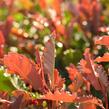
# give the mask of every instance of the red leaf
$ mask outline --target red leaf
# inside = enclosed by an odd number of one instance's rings
[[[36,62],[41,68],[41,64],[42,64],[40,55],[39,50],[40,49],[36,48]]]
[[[44,99],[56,101],[70,102],[73,102],[77,96],[77,94],[76,93],[70,94],[66,92],[62,91],[64,92],[59,92],[57,89],[54,93],[50,92],[49,92],[42,97],[42,99]]]
[[[52,4],[51,4],[54,10],[56,11],[57,15],[61,15],[61,5],[60,7],[61,3],[60,0],[52,0]]]
[[[78,13],[76,13],[77,18],[78,17],[78,22],[80,25],[84,33],[87,35],[87,31],[90,31],[92,33],[97,34],[98,28],[99,27],[101,22],[100,21],[101,6],[99,1],[97,0],[80,0],[79,4],[77,5],[77,9],[79,12],[79,18],[78,15]],[[84,27],[82,24],[83,21],[87,21],[87,25],[89,27],[85,27],[86,25]]]
[[[64,26],[61,21],[60,17],[55,17],[51,19],[53,20],[52,21],[56,29],[56,31],[65,36],[67,35],[65,34],[67,34]],[[51,14],[52,16],[52,13]]]
[[[43,61],[42,63],[43,65],[44,74],[48,75],[48,77],[50,81],[50,77],[51,77],[51,80],[53,80],[53,78],[54,76],[53,76],[53,72],[54,72],[54,64],[55,64],[55,44],[54,44],[54,39],[50,39],[50,40],[48,40],[48,42],[45,44],[45,49],[44,48],[43,57],[42,58],[44,58],[42,59]],[[50,76],[50,77],[49,76]]]
[[[96,65],[96,71],[99,75],[99,79],[101,83],[102,81],[103,86],[105,86],[105,88],[108,88],[109,85],[108,76],[102,65],[98,65],[97,67]]]
[[[39,3],[39,4],[42,9],[46,9],[47,6],[46,1],[47,0],[40,0]]]
[[[80,88],[83,83],[83,79],[82,76],[78,71],[74,65],[69,65],[71,66],[67,67],[67,70],[70,78],[72,82],[73,83],[69,85],[69,87],[72,91],[76,91]]]
[[[106,109],[108,109],[108,100],[106,90],[105,84],[106,85],[102,80],[100,76],[101,76],[99,73],[101,72],[97,72],[96,68],[97,64],[94,64],[94,62],[91,58],[91,54],[89,53],[89,49],[86,49],[85,54],[84,52],[85,60],[81,60],[80,62],[81,68],[82,66],[82,71],[84,76],[93,86],[96,90],[100,90],[104,96],[105,98],[106,105]],[[104,74],[102,74],[103,78],[104,76]]]
[[[60,15],[61,13],[61,8],[60,3],[61,5],[61,0],[51,0],[51,2],[49,2],[46,0],[40,0],[39,2],[39,6],[40,5],[42,9],[46,9],[46,8],[50,7],[55,10],[57,15]]]
[[[32,98],[31,97],[28,93],[27,93],[23,91],[17,90],[13,92],[14,97],[16,98],[14,102],[10,104],[9,109],[24,109],[26,106],[27,108],[27,106],[30,102]]]
[[[1,31],[0,32],[0,45],[5,44],[5,40],[3,35]]]
[[[1,31],[0,32],[0,58],[2,58],[4,54],[4,48],[5,40],[3,35]]]
[[[109,53],[105,53],[102,57],[97,57],[95,60],[95,62],[99,62],[97,63],[104,62],[109,62]]]
[[[13,102],[9,101],[9,97],[7,92],[4,92],[0,91],[0,102],[1,106],[0,104],[0,109],[9,109],[9,105]]]
[[[83,103],[85,104],[80,104],[79,109],[97,109],[95,104],[87,103]]]
[[[98,75],[96,71],[95,72],[94,64],[93,60],[91,58],[91,54],[89,53],[89,49],[86,49],[84,54],[85,58],[85,60],[81,60],[80,63],[80,64],[82,68],[82,72],[84,73],[82,73],[85,77],[86,79],[90,81],[90,82],[94,87],[96,90],[101,90],[101,89],[98,79]]]
[[[108,47],[109,47],[109,36],[103,36],[101,37],[95,41],[95,44],[99,44],[104,45]]]
[[[65,79],[61,78],[59,75],[59,73],[57,69],[55,69],[54,72],[54,78],[53,85],[53,89],[58,88],[58,89],[62,88],[65,81]]]
[[[93,95],[88,95],[90,96],[78,97],[76,98],[75,101],[76,102],[83,104],[87,104],[85,105],[89,104],[93,104],[102,108],[103,109],[104,109],[104,108],[103,104],[101,100],[97,98],[92,96]]]
[[[44,78],[42,73],[42,69],[39,69],[39,68],[33,61],[28,59],[28,58],[23,55],[16,53],[10,53],[4,57],[4,65],[6,65],[6,67],[7,67],[10,72],[11,70],[12,75],[14,73],[18,74],[21,78],[27,82],[32,85],[32,86],[35,90],[39,90],[43,92],[45,92],[47,88],[47,86],[46,86]]]

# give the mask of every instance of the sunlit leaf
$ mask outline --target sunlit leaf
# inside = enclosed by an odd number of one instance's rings
[[[109,36],[103,36],[101,37],[95,41],[95,45],[96,44],[104,45],[108,47],[109,45]]]
[[[85,105],[86,103],[86,107],[88,103],[90,106],[90,104],[98,106],[102,108],[103,109],[105,109],[101,100],[97,98],[92,96],[93,95],[88,95],[90,96],[78,97],[75,101]],[[81,108],[80,107],[80,109],[81,109]],[[83,109],[84,109],[84,108],[83,107]],[[90,108],[89,107],[89,109],[90,109]]]
[[[101,88],[100,84],[99,83],[97,74],[94,67],[94,63],[92,59],[91,58],[91,54],[89,53],[89,49],[86,49],[84,54],[85,58],[85,61],[83,58],[80,62],[80,66],[81,64],[83,74],[86,78],[86,79],[90,81],[90,82],[94,87],[95,89],[100,90]]]
[[[6,65],[6,66],[11,73],[14,74],[14,73],[19,75],[22,79],[31,85],[32,85],[32,86],[35,90],[39,90],[41,91],[46,90],[46,84],[44,82],[44,77],[43,79],[41,68],[40,70],[38,66],[37,68],[37,66],[33,61],[28,59],[28,58],[23,55],[16,53],[10,53],[4,57],[4,65]]]
[[[5,39],[1,31],[0,32],[0,58],[3,57],[4,53],[4,49]]]
[[[63,92],[65,91],[59,92],[57,89],[54,93],[50,92],[46,93],[48,94],[43,95],[42,99],[44,99],[56,101],[70,102],[73,102],[77,96],[77,94],[76,93],[70,94],[66,92]]]
[[[104,62],[109,62],[109,53],[106,53],[102,56],[104,57],[97,57],[95,60],[95,62],[99,62],[97,63]]]
[[[53,86],[51,86],[55,89],[56,88],[61,89],[62,88],[65,81],[65,79],[60,77],[62,76],[59,75],[59,73],[57,69],[56,69],[54,69],[54,80],[53,78],[54,82],[53,80]]]
[[[79,71],[78,71],[74,65],[70,65],[68,68],[67,66],[67,69],[69,76],[70,80],[71,78],[72,84],[69,85],[69,88],[73,91],[78,91],[78,89],[82,86],[83,82],[83,80],[82,76]]]

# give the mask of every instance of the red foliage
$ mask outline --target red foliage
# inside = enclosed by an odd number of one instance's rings
[[[46,9],[50,7],[56,11],[57,15],[61,15],[61,8],[60,3],[61,5],[61,0],[51,0],[50,2],[46,0],[40,0],[39,3],[42,9]]]
[[[3,35],[1,31],[0,32],[0,57],[1,59],[4,55],[4,50],[5,40]]]
[[[94,60],[97,62],[109,62],[109,53],[106,53],[102,56],[104,57],[98,57]]]
[[[99,77],[97,73],[98,70],[96,68],[95,70],[95,65],[92,59],[88,49],[87,48],[84,54],[85,58],[85,59],[80,61],[80,64],[82,69],[79,71],[72,65],[69,67],[67,69],[69,73],[70,78],[72,81],[72,93],[69,92],[63,89],[63,85],[65,81],[65,80],[60,77],[59,74],[58,70],[54,69],[54,61],[55,63],[54,56],[54,51],[55,47],[54,44],[53,39],[51,39],[45,44],[45,48],[41,57],[37,48],[36,50],[36,65],[34,62],[23,55],[16,53],[9,53],[9,54],[4,56],[4,64],[7,68],[9,73],[12,74],[16,74],[20,76],[25,82],[26,83],[30,84],[35,91],[38,91],[42,93],[43,95],[38,101],[37,98],[35,104],[36,102],[36,106],[40,100],[50,100],[52,101],[51,103],[52,107],[54,107],[54,103],[53,101],[60,102],[61,101],[66,102],[70,102],[79,103],[77,102],[83,103],[79,106],[83,108],[86,103],[86,107],[91,106],[95,109],[96,105],[101,107],[102,109],[103,107],[102,103],[99,99],[92,97],[94,96],[84,97],[80,96],[85,92],[79,91],[84,81],[83,76],[84,77],[93,85],[96,90],[101,90],[101,91],[104,95],[106,92],[106,82],[108,81],[103,82]],[[14,103],[10,103],[9,107],[10,106],[16,107],[15,106],[19,107],[18,109],[21,107],[25,107],[31,101],[32,104],[34,100],[30,97],[30,95],[28,99],[28,93],[26,94],[23,92],[23,96],[20,91],[20,96],[18,91],[15,94],[16,100]],[[82,70],[82,75],[80,73]],[[107,96],[105,95],[106,96],[105,98],[107,99]],[[25,100],[25,104],[24,102]]]
[[[28,59],[28,58],[23,55],[15,53],[10,53],[4,57],[4,63],[7,67],[11,74],[15,73],[17,74],[24,80],[28,83],[32,85],[35,90],[42,90],[44,93],[46,90],[46,85],[44,79],[42,70],[37,66],[39,65],[36,65],[33,61]],[[38,81],[39,83],[36,82]]]
[[[104,96],[106,104],[106,109],[108,109],[108,103],[107,92],[106,94],[107,90],[107,86],[109,86],[103,82],[105,81],[102,80],[105,80],[100,78],[105,78],[106,79],[106,83],[108,80],[106,78],[107,77],[103,71],[102,70],[102,66],[95,64],[93,59],[91,58],[91,54],[89,53],[89,49],[86,49],[85,54],[84,52],[85,60],[81,60],[80,62],[81,68],[82,73],[87,80],[91,83],[96,90],[100,90]],[[99,70],[97,69],[99,66]]]
[[[84,80],[83,79],[82,75],[80,73],[76,68],[74,65],[69,65],[71,66],[67,67],[67,70],[69,74],[69,77],[72,82],[73,83],[69,85],[69,87],[71,90],[71,91],[75,92],[73,91],[77,92],[82,85]]]
[[[59,92],[57,89],[54,93],[50,92],[49,92],[42,97],[44,99],[56,101],[70,102],[73,102],[76,98],[77,97],[76,93],[71,94],[67,94],[69,93],[62,91],[63,92]]]
[[[109,36],[104,36],[100,37],[97,41],[96,39],[95,44],[99,44],[104,45],[108,47],[109,47]]]
[[[82,24],[85,20],[88,24],[86,25],[89,25],[89,28],[87,28],[89,32],[90,31],[95,34],[97,33],[98,29],[98,28],[100,25],[100,14],[101,8],[100,4],[98,0],[80,0],[80,2],[78,6],[78,7],[80,18],[79,23],[80,21],[81,27],[82,25]],[[84,26],[83,29],[85,30]]]
[[[33,53],[32,50],[36,48],[36,63],[31,59],[28,58],[24,55],[17,53],[11,52],[5,55],[4,54],[4,48],[5,44],[8,44],[9,37],[10,33],[15,36],[23,43],[17,45],[25,49],[24,40],[29,40],[33,39],[28,37],[29,33],[25,32],[25,30],[19,31],[20,27],[12,27],[13,21],[13,17],[8,16],[6,20],[3,24],[0,24],[0,58],[2,58],[4,63],[3,63],[9,74],[12,75],[14,74],[19,76],[18,78],[22,79],[26,87],[28,87],[28,90],[19,90],[13,91],[11,99],[9,98],[8,93],[0,92],[0,101],[1,105],[0,109],[23,109],[28,106],[32,104],[36,108],[40,107],[41,109],[43,108],[42,104],[44,100],[47,102],[47,109],[61,109],[61,106],[67,102],[73,103],[77,103],[80,109],[97,109],[97,105],[98,106],[103,109],[105,109],[101,100],[91,95],[91,85],[96,91],[100,91],[103,97],[105,104],[106,109],[108,109],[108,99],[107,92],[109,84],[108,77],[103,67],[100,63],[109,61],[109,53],[105,53],[102,57],[98,57],[94,59],[88,48],[85,50],[83,59],[81,59],[79,64],[77,67],[72,64],[66,68],[68,72],[71,82],[67,88],[65,88],[65,78],[63,78],[59,75],[59,71],[55,67],[55,45],[54,38],[58,39],[63,41],[63,44],[69,45],[67,41],[69,40],[70,32],[68,33],[67,29],[70,29],[75,21],[77,21],[79,25],[87,37],[90,32],[90,34],[87,38],[89,42],[93,41],[90,36],[97,34],[100,28],[101,24],[101,8],[100,4],[98,0],[79,0],[78,6],[73,6],[69,8],[75,15],[71,18],[76,17],[72,21],[69,27],[69,23],[63,24],[64,20],[62,20],[63,16],[62,9],[61,10],[62,3],[61,5],[62,0],[39,0],[38,4],[40,5],[41,9],[40,11],[44,11],[45,16],[43,16],[39,13],[33,12],[31,11],[34,7],[31,0],[20,0],[21,4],[24,9],[14,10],[20,12],[28,16],[29,23],[32,23],[32,27],[40,31],[44,31],[45,27],[49,28],[50,32],[56,31],[56,35],[54,32],[50,35],[50,39],[45,43],[45,47],[41,56],[39,50],[36,46],[36,39],[34,42],[34,47],[30,41],[27,47],[29,52]],[[9,16],[14,14],[13,8],[14,0],[8,0],[10,1],[3,0],[3,3],[0,3],[0,6],[6,6],[9,10]],[[109,36],[103,36],[95,41],[95,44],[100,44],[109,47]],[[38,92],[39,96],[37,97],[34,92]],[[64,36],[64,42],[63,38],[57,37],[58,36]],[[106,28],[103,32],[107,32]],[[64,46],[62,50],[64,52]],[[33,32],[32,34],[37,34]],[[68,26],[69,28],[64,27]],[[29,87],[27,86],[29,83]],[[32,97],[35,96],[35,98]]]

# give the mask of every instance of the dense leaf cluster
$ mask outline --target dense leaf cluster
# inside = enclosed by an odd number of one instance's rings
[[[109,55],[108,51],[109,43],[109,32],[108,7],[109,3],[104,0],[40,0],[0,0],[0,109],[99,109],[97,108],[105,109],[109,109],[109,99],[108,95],[109,87],[108,73],[109,67],[108,63],[109,61]]]

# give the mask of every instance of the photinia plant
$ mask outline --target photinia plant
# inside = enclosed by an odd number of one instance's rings
[[[70,78],[72,82],[69,86],[69,90],[67,90],[63,87],[65,82],[65,79],[61,78],[57,69],[54,68],[55,62],[55,45],[53,37],[51,35],[51,38],[45,43],[45,47],[42,55],[41,56],[37,47],[36,52],[36,63],[32,60],[21,54],[17,53],[13,53],[11,52],[4,56],[3,60],[3,64],[6,66],[7,72],[8,73],[12,75],[14,74],[19,75],[20,78],[24,81],[26,85],[29,85],[29,90],[25,90],[21,88],[19,90],[17,87],[16,91],[13,91],[13,96],[16,100],[12,101],[9,99],[4,99],[4,96],[1,96],[1,102],[4,106],[5,103],[6,108],[9,109],[12,107],[14,108],[18,107],[18,109],[26,107],[30,105],[35,105],[33,106],[41,108],[40,107],[45,100],[47,104],[46,108],[51,109],[59,109],[64,106],[62,105],[67,105],[68,101],[70,103],[81,103],[77,105],[81,108],[86,109],[89,107],[92,109],[96,109],[96,105],[104,109],[102,102],[99,98],[94,97],[90,92],[90,86],[92,85],[96,90],[100,90],[104,97],[106,102],[106,109],[108,109],[107,89],[108,85],[108,80],[103,81],[105,80],[103,78],[107,79],[107,77],[104,71],[102,66],[95,63],[93,59],[91,58],[91,54],[89,53],[89,49],[86,49],[84,55],[85,59],[80,60],[80,64],[77,69],[74,65],[72,65],[68,67],[67,68],[69,75]],[[36,91],[37,92],[41,95],[38,97],[35,96],[35,99],[32,95],[32,92],[34,95]],[[86,87],[85,89],[83,88]]]
[[[108,71],[109,65],[108,66],[109,56],[108,50],[109,44],[109,36],[108,19],[108,12],[106,17],[106,12],[104,0],[98,1],[100,0],[68,0],[70,1],[62,0],[0,0],[0,109],[99,109],[108,109],[109,107],[108,103],[109,101],[108,93],[109,85]]]

